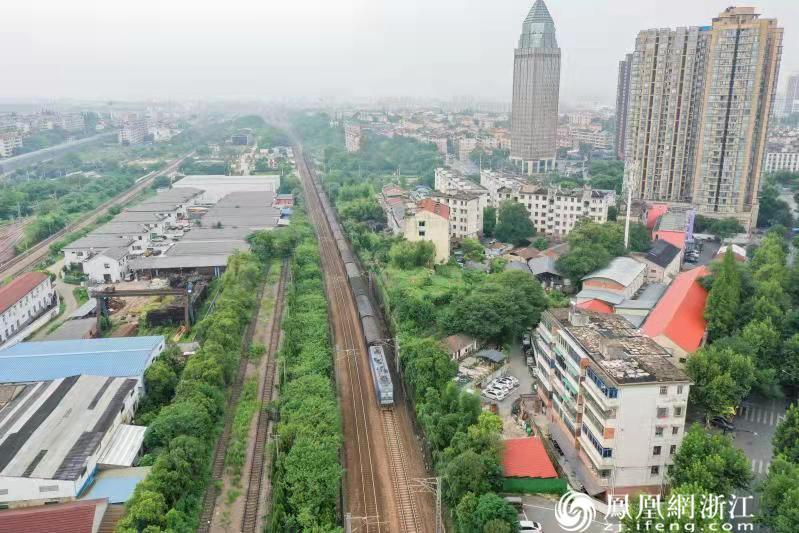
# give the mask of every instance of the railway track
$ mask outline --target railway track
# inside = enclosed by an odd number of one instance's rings
[[[221,481],[224,474],[225,458],[231,434],[233,420],[236,406],[240,397],[246,373],[248,362],[248,352],[254,334],[257,321],[257,312],[251,319],[246,329],[241,351],[239,367],[235,379],[231,386],[231,391],[226,406],[223,430],[217,441],[214,451],[211,474],[211,480],[207,487],[203,497],[198,532],[203,533],[209,533],[216,504],[221,488]],[[263,296],[265,282],[259,286],[256,302],[260,302]]]
[[[383,428],[390,457],[398,508],[404,532],[420,533],[424,531],[407,472],[407,459],[397,426],[395,408],[382,410],[383,420]]]
[[[242,519],[241,531],[245,533],[255,533],[258,529],[260,518],[265,513],[260,511],[262,501],[266,502],[267,507],[271,493],[271,479],[264,479],[264,473],[266,458],[264,453],[266,444],[271,438],[272,422],[266,409],[268,403],[272,400],[273,396],[276,367],[276,356],[280,345],[285,292],[289,271],[288,261],[284,259],[278,286],[275,306],[271,324],[268,351],[264,354],[268,358],[263,376],[260,377],[259,397],[260,407],[258,411],[255,441],[252,448],[249,481],[246,494]],[[266,493],[262,499],[265,487]]]
[[[191,155],[191,153],[174,161],[164,168],[150,173],[138,179],[133,187],[96,207],[93,211],[85,215],[83,219],[68,225],[45,239],[34,245],[24,252],[3,263],[0,263],[0,277],[14,276],[29,269],[48,255],[49,251],[49,246],[65,235],[69,233],[83,229],[95,222],[97,218],[104,214],[113,206],[129,201],[150,185],[155,178],[166,173],[172,172],[178,168],[185,158]]]
[[[350,419],[357,451],[357,464],[347,464],[347,476],[355,475],[360,485],[359,495],[349,495],[348,501],[353,530],[368,533],[379,533],[391,531],[391,526],[386,521],[378,494],[378,481],[375,475],[375,461],[370,434],[367,402],[376,402],[370,391],[370,370],[363,362],[364,347],[359,318],[351,294],[347,275],[336,247],[336,243],[322,205],[318,186],[298,144],[295,151],[299,173],[305,189],[310,215],[316,229],[324,274],[326,279],[328,302],[335,332],[337,370],[345,370],[351,396],[351,412],[343,414]]]

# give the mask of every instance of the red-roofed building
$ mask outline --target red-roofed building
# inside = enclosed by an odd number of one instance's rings
[[[591,299],[578,304],[577,305],[578,308],[607,314],[611,314],[615,311],[611,306],[604,302],[596,299]]]
[[[55,531],[62,533],[97,533],[108,505],[107,499],[96,499],[30,507],[23,507],[4,511],[0,511],[0,531],[19,533],[51,533]]]
[[[699,282],[699,278],[708,275],[709,271],[703,266],[679,274],[668,288],[643,325],[641,331],[678,357],[680,362],[684,363],[688,355],[701,347],[705,339],[706,323],[704,312],[708,293]]]
[[[539,437],[526,437],[522,438],[503,440],[504,449],[502,458],[503,466],[503,476],[508,477],[545,478],[554,478],[558,477],[556,472]]]
[[[0,287],[0,346],[7,347],[20,341],[58,313],[58,299],[49,277],[41,272],[27,272],[15,278],[7,284]]]
[[[646,214],[646,224],[648,229],[652,230],[656,223],[659,218],[668,211],[668,204],[652,204],[647,207]]]
[[[450,210],[447,205],[430,198],[420,200],[415,209],[406,211],[404,223],[404,235],[407,240],[413,242],[424,240],[432,242],[436,249],[436,263],[445,263],[449,260],[450,252]]]

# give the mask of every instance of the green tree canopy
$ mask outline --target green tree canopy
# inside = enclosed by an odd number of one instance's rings
[[[400,241],[391,246],[389,253],[389,259],[392,265],[401,269],[410,269],[419,267],[432,268],[435,262],[435,256],[436,252],[435,245],[429,241],[420,241],[414,242],[404,241]]]
[[[708,297],[705,310],[705,315],[709,337],[715,339],[730,335],[736,330],[741,302],[741,275],[736,261],[733,256],[732,249],[728,248],[720,267],[715,276]]]
[[[496,208],[490,206],[483,209],[483,235],[487,237],[492,237],[494,233],[497,222],[497,212]]]
[[[789,406],[784,419],[777,425],[775,434],[773,438],[774,451],[774,455],[782,455],[788,460],[799,465],[799,406],[796,402]]]
[[[708,432],[698,424],[694,424],[686,434],[675,456],[673,465],[669,472],[669,477],[672,484],[676,486],[690,484],[701,487],[711,494],[731,495],[734,490],[747,487],[752,477],[749,461],[743,451],[734,447],[729,437]]]
[[[772,462],[767,475],[760,487],[761,501],[760,510],[757,518],[774,533],[794,533],[799,530],[799,465],[791,462],[782,456],[778,456]]]
[[[731,348],[725,348],[714,345],[710,345],[702,348],[687,360],[686,371],[694,382],[690,392],[690,398],[693,405],[703,410],[708,418],[718,415],[729,416],[749,392],[755,379],[755,371],[754,364],[749,356],[735,351]]]
[[[494,234],[499,241],[511,243],[517,246],[527,242],[528,239],[535,235],[535,229],[531,220],[529,213],[523,204],[517,202],[508,201],[501,203],[498,213],[496,226],[494,230]]]

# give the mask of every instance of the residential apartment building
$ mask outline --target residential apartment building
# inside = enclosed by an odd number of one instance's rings
[[[517,176],[504,175],[494,171],[482,171],[481,182],[488,192],[489,205],[496,208],[506,201],[520,202],[525,206],[538,233],[559,237],[566,236],[580,219],[587,218],[602,223],[607,222],[608,208],[615,204],[615,194],[610,191],[595,190],[588,187],[573,189],[550,187],[528,183],[525,179]]]
[[[68,132],[82,131],[85,127],[85,121],[84,116],[80,113],[65,113],[59,115],[56,124],[62,129]]]
[[[517,162],[525,173],[531,174],[551,171],[555,168],[561,53],[557,43],[554,22],[543,0],[536,0],[524,21],[518,45],[514,52],[513,90],[511,120],[511,159]]]
[[[345,139],[345,145],[347,152],[351,153],[358,152],[361,147],[361,140],[362,134],[360,125],[356,123],[346,123],[344,127]]]
[[[570,128],[569,135],[571,139],[573,148],[579,149],[581,144],[586,144],[596,149],[607,150],[613,149],[615,140],[614,135],[607,131],[596,128]]]
[[[766,134],[774,100],[782,46],[782,30],[775,19],[762,19],[753,8],[731,7],[712,20],[712,26],[642,31],[638,36],[632,62],[628,95],[622,95],[617,99],[627,98],[625,141],[625,184],[633,189],[633,198],[651,201],[691,202],[702,216],[735,217],[747,228],[753,226],[757,216],[757,198],[766,142]]]
[[[618,71],[617,87],[616,110],[616,132],[615,145],[617,156],[620,160],[625,160],[625,149],[627,110],[630,92],[630,76],[632,68],[632,64],[633,54],[627,54],[624,60],[619,62]]]
[[[477,238],[482,234],[483,224],[483,211],[487,204],[487,195],[465,190],[459,191],[455,190],[448,193],[434,191],[430,198],[449,207],[450,235],[452,239],[460,240],[466,238]]]
[[[794,73],[787,79],[787,88],[784,101],[783,115],[789,115],[793,113],[799,113],[799,73]]]
[[[36,329],[34,326],[39,318],[49,314],[56,315],[58,310],[58,298],[49,276],[40,272],[27,272],[17,277],[10,282],[0,287],[0,346],[7,347],[22,340]]]
[[[766,154],[764,169],[766,173],[781,171],[799,172],[799,149],[790,151],[770,152]]]
[[[457,149],[458,159],[461,161],[468,161],[472,152],[476,149],[478,145],[478,141],[476,138],[466,137],[462,137],[457,140]]]
[[[15,149],[22,147],[22,137],[16,133],[10,132],[5,133],[0,133],[0,157],[5,158],[11,157],[15,154]]]
[[[406,211],[404,226],[404,237],[409,241],[414,242],[423,240],[432,242],[436,250],[436,263],[443,264],[449,260],[450,252],[450,209],[447,205],[430,198],[419,201],[415,209]]]
[[[558,442],[568,460],[575,468],[577,476],[591,495],[611,494],[661,493],[667,481],[667,474],[684,434],[686,409],[691,381],[674,363],[668,351],[640,332],[622,316],[575,309],[551,309],[544,312],[534,337],[535,371],[538,382],[537,393],[547,417],[550,435]]]
[[[147,135],[147,122],[143,119],[133,119],[125,122],[118,133],[118,143],[124,145],[135,145],[143,143],[146,135]]]

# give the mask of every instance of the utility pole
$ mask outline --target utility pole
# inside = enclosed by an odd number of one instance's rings
[[[639,161],[635,161],[631,167],[630,175],[631,179],[627,180],[626,186],[627,188],[627,199],[625,223],[625,228],[624,239],[625,249],[629,249],[630,218],[631,212],[632,193],[638,178]]]
[[[436,516],[435,533],[444,533],[442,509],[442,477],[440,476],[433,478],[425,478],[415,479],[413,485],[418,489],[417,492],[423,492],[434,493],[436,498]]]

